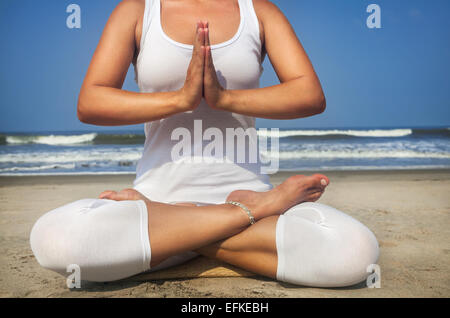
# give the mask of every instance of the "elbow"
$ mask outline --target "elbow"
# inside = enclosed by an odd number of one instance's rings
[[[320,86],[312,85],[314,86],[309,87],[308,91],[305,95],[305,89],[301,90],[298,99],[298,106],[295,107],[295,118],[301,118],[308,117],[321,114],[325,112],[327,104],[325,96]]]
[[[80,122],[87,124],[93,124],[94,118],[91,107],[88,105],[92,104],[87,99],[85,92],[82,90],[79,96],[77,106],[77,116]]]
[[[83,103],[79,100],[78,102],[77,111],[77,116],[80,122],[84,123],[89,124],[89,116],[87,111],[86,108]]]
[[[298,110],[296,113],[296,117],[294,118],[301,118],[313,116],[318,115],[324,112],[326,108],[326,99],[323,93],[321,93],[314,96],[309,96],[307,100],[303,100],[301,104],[298,106]]]
[[[324,112],[326,108],[326,99],[324,95],[322,90],[321,90],[316,93],[311,95],[308,100],[307,104],[311,115],[312,116],[320,114]]]
[[[315,103],[316,114],[320,114],[324,112],[326,109],[326,99],[323,93],[321,93],[318,97]]]

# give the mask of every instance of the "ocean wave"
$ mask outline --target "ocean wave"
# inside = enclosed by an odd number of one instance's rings
[[[257,134],[261,137],[277,137],[281,138],[292,137],[320,137],[324,136],[328,137],[337,136],[362,137],[402,137],[410,135],[413,133],[413,129],[397,129],[383,130],[379,129],[369,130],[281,130],[277,131],[268,129],[269,130],[259,130]]]
[[[311,130],[305,129],[291,130],[269,129],[260,128],[257,135],[261,138],[286,138],[323,139],[366,138],[396,138],[409,136],[416,137],[429,136],[450,137],[450,132],[449,128],[430,129],[390,129],[346,130],[340,129],[326,130]],[[143,145],[145,141],[145,135],[137,133],[120,134],[102,133],[94,133],[66,135],[8,135],[0,134],[0,145],[14,145],[37,144],[60,146],[80,145],[84,144],[95,145]]]
[[[413,131],[413,135],[422,136],[427,136],[432,135],[444,137],[450,137],[450,133],[449,128],[443,129],[414,129]]]
[[[310,151],[312,150],[281,151],[283,152],[273,151],[274,152],[261,151],[261,155],[266,158],[278,158],[281,160],[304,159],[369,159],[392,158],[410,158],[433,159],[450,159],[450,153],[446,152],[442,153],[432,152],[424,152],[409,150],[389,150],[378,150],[316,150]]]
[[[40,135],[12,136],[6,136],[6,144],[35,144],[58,145],[64,145],[81,144],[91,142],[97,137],[97,133],[88,133],[90,134],[74,135],[50,135],[46,136],[44,135],[38,136]]]
[[[0,168],[0,173],[18,171],[22,172],[31,171],[49,170],[60,169],[75,169],[75,164],[54,164],[50,165],[46,165],[30,167],[16,167],[18,166],[5,168]]]
[[[27,163],[27,164],[38,163],[71,163],[82,162],[105,161],[123,162],[132,161],[136,161],[140,159],[142,155],[142,149],[139,148],[126,152],[119,149],[102,151],[97,150],[79,151],[47,152],[11,153],[0,155],[0,163],[8,163],[12,162],[20,164]]]
[[[299,167],[291,169],[280,169],[280,171],[359,171],[388,170],[429,170],[446,169],[450,169],[450,166],[446,165],[393,165],[389,166],[387,165],[373,166],[368,165],[364,166],[328,166],[306,167]]]
[[[91,171],[75,172],[77,171],[71,172],[47,172],[43,171],[45,172],[22,172],[12,173],[10,172],[6,173],[0,172],[0,176],[6,177],[11,176],[72,176],[95,175],[136,175],[135,171]]]
[[[386,165],[374,166],[369,165],[363,166],[328,166],[306,167],[300,166],[293,168],[286,168],[280,167],[279,171],[295,171],[316,172],[320,171],[324,172],[329,171],[369,171],[386,170],[390,171],[399,170],[427,170],[450,169],[450,166],[446,165],[404,165],[400,166],[398,165],[384,166]],[[37,172],[33,171],[27,172],[22,171],[14,172],[0,172],[0,177],[29,176],[73,176],[96,175],[136,175],[135,171],[76,171],[64,172],[48,170],[49,171],[41,171]]]
[[[145,135],[141,134],[98,134],[93,141],[94,144],[99,145],[104,145],[113,144],[120,145],[131,144],[129,145],[136,144],[141,144],[143,145],[145,141]]]
[[[29,144],[40,144],[62,146],[67,145],[65,146],[84,144],[103,145],[116,144],[114,145],[129,144],[143,144],[145,140],[145,136],[142,134],[111,134],[89,133],[88,134],[72,135],[12,135],[0,136],[0,144],[20,145]]]

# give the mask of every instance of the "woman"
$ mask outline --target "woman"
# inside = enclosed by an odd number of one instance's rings
[[[325,100],[320,83],[307,56],[288,21],[279,9],[268,0],[123,0],[112,13],[93,58],[79,96],[78,115],[81,122],[109,126],[145,123],[146,140],[143,157],[139,162],[133,189],[103,192],[98,199],[79,200],[49,212],[41,217],[33,228],[30,239],[33,251],[40,265],[64,274],[69,263],[81,266],[81,280],[98,281],[112,281],[150,270],[156,270],[181,263],[199,254],[218,259],[258,274],[294,284],[322,287],[350,286],[367,278],[367,266],[378,260],[378,244],[371,231],[353,218],[331,207],[316,202],[330,181],[322,174],[292,176],[277,187],[272,187],[267,176],[260,172],[261,162],[239,162],[235,157],[221,154],[205,155],[206,140],[194,140],[192,152],[203,161],[188,160],[191,156],[183,156],[175,160],[173,151],[178,145],[176,130],[194,135],[200,122],[204,133],[214,131],[227,138],[227,129],[253,129],[255,117],[274,119],[292,119],[315,115],[325,111]],[[259,79],[263,69],[261,64],[267,53],[282,83],[273,87],[259,88]],[[140,93],[127,92],[121,89],[131,62],[135,67]],[[232,145],[234,151],[243,150]]]

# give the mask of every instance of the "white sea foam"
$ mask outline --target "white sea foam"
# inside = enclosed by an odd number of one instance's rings
[[[324,150],[320,151],[314,150],[301,150],[291,151],[273,152],[261,151],[261,155],[265,158],[278,158],[281,160],[304,159],[354,159],[363,158],[367,159],[374,158],[378,159],[381,158],[409,158],[450,159],[450,153],[423,152],[410,150],[388,150],[380,149],[368,150],[370,149],[362,150],[353,150],[350,149],[346,150]]]
[[[298,130],[274,131],[269,129],[265,131],[258,130],[258,135],[262,137],[277,137],[277,136],[281,138],[285,137],[302,136],[321,136],[338,135],[342,135],[358,137],[403,137],[412,134],[412,129],[401,129],[379,130],[381,129],[373,130]]]
[[[93,172],[41,172],[21,173],[23,172],[17,173],[0,173],[1,176],[58,176],[91,175],[135,175],[135,171],[95,171]]]
[[[403,166],[399,165],[385,166],[387,165],[375,166],[368,165],[366,166],[329,166],[307,167],[300,167],[292,169],[280,169],[280,171],[361,171],[365,170],[369,171],[374,170],[426,170],[447,169],[450,169],[450,167],[446,165],[405,165]]]
[[[393,129],[391,130],[321,130],[259,131],[260,136],[319,136],[318,138],[304,139],[281,139],[279,152],[269,153],[261,148],[261,156],[267,160],[278,157],[282,162],[280,168],[294,169],[331,170],[350,170],[450,168],[450,148],[450,140],[444,136],[438,138],[429,134],[417,134],[417,138],[389,138],[385,139],[333,138],[327,136],[338,135],[373,137],[394,137],[407,136],[413,132],[409,129]],[[133,174],[137,163],[141,159],[143,148],[142,144],[126,145],[107,144],[118,139],[114,134],[111,138],[93,133],[74,135],[30,136],[6,136],[7,142],[23,146],[8,146],[0,147],[0,176],[10,175],[103,174]],[[60,145],[65,147],[39,146],[35,144]],[[93,140],[97,141],[95,145],[85,145]],[[106,139],[106,144],[98,145]]]
[[[88,133],[90,134],[74,135],[60,135],[38,136],[7,136],[5,141],[9,144],[29,144],[33,143],[36,144],[59,145],[63,145],[80,144],[89,142],[94,140],[97,135],[96,133]]]
[[[292,169],[280,169],[280,171],[312,171],[316,172],[321,171],[361,171],[384,170],[419,170],[417,169],[425,170],[450,169],[450,167],[446,165],[412,165],[400,166],[396,165],[390,166],[335,166],[299,167]],[[42,172],[20,172],[16,173],[10,172],[0,172],[0,176],[6,177],[9,176],[69,176],[92,175],[135,175],[135,171],[103,171],[81,172],[58,172],[56,171],[52,172],[44,171]]]
[[[57,169],[75,169],[75,164],[54,164],[50,165],[45,165],[30,167],[18,167],[0,168],[0,173],[6,172],[21,171],[21,172],[32,171],[48,170]]]
[[[142,148],[135,148],[126,152],[119,149],[108,149],[104,151],[97,149],[96,150],[90,149],[85,151],[81,150],[75,151],[43,152],[15,153],[4,154],[0,156],[0,163],[8,163],[12,162],[17,163],[68,163],[100,161],[112,161],[116,162],[121,161],[136,161],[140,159],[142,155]]]

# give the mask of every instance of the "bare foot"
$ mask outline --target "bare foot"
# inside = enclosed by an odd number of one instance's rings
[[[252,212],[256,219],[283,213],[293,206],[303,202],[314,202],[318,200],[323,193],[330,181],[325,175],[319,174],[315,174],[311,176],[298,175],[292,176],[270,191],[264,192],[258,192],[247,190],[237,190],[232,192],[227,198],[227,200],[236,201],[246,205]]]
[[[237,190],[230,193],[227,200],[240,202],[245,205],[250,209],[257,220],[268,216],[281,214],[293,206],[303,202],[313,202],[318,200],[323,193],[326,187],[329,183],[329,179],[325,175],[319,174],[315,174],[311,176],[298,175],[292,176],[287,179],[281,184],[269,191],[265,192],[259,192],[248,190]],[[149,199],[139,192],[133,189],[125,189],[118,192],[109,190],[101,193],[99,199],[107,199],[119,201],[130,200],[143,200],[147,202],[151,202]],[[195,204],[189,203],[177,203],[177,205],[195,206]]]
[[[150,200],[142,194],[136,190],[129,188],[131,189],[125,189],[118,192],[112,190],[108,190],[101,193],[99,196],[100,199],[108,199],[117,201],[132,200],[143,200],[147,202],[151,202],[151,200]],[[181,202],[179,203],[175,203],[175,205],[186,206],[197,206],[197,204],[186,202]]]

